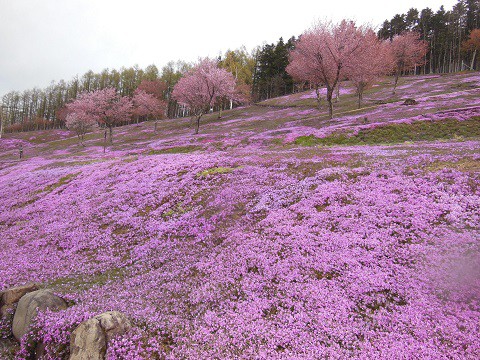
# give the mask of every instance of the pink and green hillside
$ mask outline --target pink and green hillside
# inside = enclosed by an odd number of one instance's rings
[[[103,153],[103,131],[97,130],[86,135],[84,148],[69,130],[7,134],[0,142],[0,283],[2,289],[32,281],[53,290],[71,303],[67,311],[39,313],[34,330],[20,346],[2,339],[0,358],[28,358],[29,342],[42,341],[52,359],[67,357],[70,332],[82,321],[102,312],[116,310],[126,313],[134,326],[130,333],[109,343],[107,357],[113,359],[476,359],[480,358],[480,74],[473,73],[402,78],[394,96],[390,78],[365,92],[362,110],[357,108],[357,98],[349,83],[342,83],[334,119],[329,119],[327,108],[317,109],[314,90],[274,99],[224,112],[203,116],[198,135],[193,135],[194,125],[189,118],[161,120],[155,134],[153,121],[113,129],[113,144]],[[18,146],[23,145],[24,159],[18,160]],[[416,105],[403,105],[406,99],[415,99]]]

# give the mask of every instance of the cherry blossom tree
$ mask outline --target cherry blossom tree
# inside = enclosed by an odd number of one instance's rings
[[[137,91],[143,91],[148,94],[153,96],[158,102],[159,109],[152,112],[153,115],[156,115],[155,119],[155,123],[154,130],[156,133],[157,129],[158,119],[163,117],[167,115],[168,102],[164,98],[168,97],[167,92],[167,85],[165,81],[158,79],[154,80],[144,80],[138,85]],[[153,104],[153,100],[149,102]],[[135,97],[136,92],[133,96]]]
[[[357,57],[362,55],[365,50],[364,41],[367,32],[372,31],[366,27],[358,27],[354,21],[344,20],[337,24],[329,22],[322,22],[318,23],[302,35],[290,55],[291,62],[289,69],[295,77],[312,82],[316,88],[323,84],[327,90],[327,99],[329,110],[329,116],[333,119],[333,105],[332,100],[334,91],[341,79],[347,75],[346,73],[350,63]]]
[[[163,114],[165,110],[165,104],[158,99],[154,96],[142,90],[137,89],[134,93],[132,100],[132,112],[136,119],[137,124],[140,117],[159,116]]]
[[[229,99],[237,99],[235,80],[232,74],[225,70],[218,67],[217,62],[207,58],[202,60],[182,77],[175,86],[172,95],[173,98],[183,105],[189,108],[191,113],[196,119],[196,123],[195,134],[198,134],[201,117],[208,112],[218,99],[224,98]]]
[[[65,119],[65,122],[68,129],[75,131],[82,145],[84,145],[84,134],[91,128],[93,124],[99,124],[99,115],[92,95],[93,93],[84,92],[78,95],[78,97],[72,102],[66,105],[66,109],[60,112],[60,116]]]
[[[297,52],[292,52],[290,56],[290,62],[286,69],[287,72],[297,81],[303,82],[307,82],[315,88],[316,96],[317,106],[320,111],[321,108],[321,98],[320,89],[324,86],[323,78],[319,75],[314,66],[309,62],[307,57],[301,55]]]
[[[132,104],[129,98],[119,96],[114,88],[105,88],[105,89],[92,92],[85,92],[79,95],[75,101],[68,105],[69,112],[72,114],[77,114],[77,121],[80,119],[91,119],[101,125],[105,126],[105,139],[107,128],[109,131],[109,137],[110,143],[113,143],[113,127],[120,123],[130,120],[132,113]]]
[[[369,31],[366,35],[362,46],[364,50],[349,62],[347,71],[348,77],[355,87],[356,93],[358,97],[358,107],[360,110],[362,102],[364,91],[373,85],[380,77],[391,73],[393,66],[393,60],[391,51],[389,49],[389,43],[379,40],[375,33],[373,31]]]
[[[147,93],[148,94],[152,95],[159,100],[162,100],[167,89],[167,86],[165,82],[159,79],[155,80],[143,80],[139,85],[137,89],[137,90],[141,90]]]
[[[66,117],[66,125],[68,129],[74,131],[77,135],[79,139],[82,146],[85,146],[84,141],[84,136],[92,127],[96,125],[96,120],[85,112],[77,112],[73,113],[69,113]]]
[[[61,108],[57,108],[55,111],[55,117],[58,122],[62,125],[66,124],[66,118],[69,113],[67,106],[62,106]]]
[[[394,37],[391,42],[390,45],[391,56],[393,57],[394,70],[394,86],[393,93],[395,94],[396,89],[400,75],[404,72],[412,70],[425,63],[425,56],[428,51],[428,43],[420,39],[420,34],[412,31],[413,32],[405,32]]]

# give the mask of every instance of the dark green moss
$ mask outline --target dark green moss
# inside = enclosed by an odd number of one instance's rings
[[[148,152],[148,155],[171,154],[186,153],[190,153],[196,151],[201,150],[201,147],[195,146],[180,146],[178,147],[173,147],[162,149],[153,149]]]
[[[326,146],[337,145],[352,145],[373,144],[400,143],[408,141],[430,141],[442,139],[467,138],[476,137],[480,136],[480,117],[475,117],[468,120],[462,121],[451,119],[439,121],[420,121],[410,124],[394,124],[382,126],[371,129],[365,129],[360,131],[355,135],[351,135],[344,133],[338,133],[322,138],[318,138],[313,135],[299,137],[295,140],[295,144],[301,146],[311,146],[322,145]]]

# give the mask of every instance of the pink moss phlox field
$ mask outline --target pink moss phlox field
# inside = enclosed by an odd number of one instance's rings
[[[53,134],[47,143],[35,145],[23,161],[11,160],[15,152],[2,153],[0,171],[0,289],[35,281],[61,295],[71,306],[65,311],[39,313],[31,333],[24,338],[18,359],[28,358],[33,341],[45,343],[48,359],[67,354],[70,334],[79,323],[104,311],[123,311],[132,321],[132,331],[109,342],[107,359],[412,359],[476,359],[480,357],[480,185],[478,139],[437,141],[379,146],[298,147],[288,142],[305,133],[319,136],[400,122],[469,118],[479,114],[474,100],[456,96],[432,99],[441,106],[433,111],[409,110],[398,101],[326,121],[317,109],[248,107],[223,120],[206,115],[200,136],[192,136],[187,119],[167,120],[156,136],[147,123],[115,129],[116,143],[103,154],[100,146],[92,141],[81,148],[72,140],[56,148],[58,136]],[[422,77],[410,91],[430,81],[452,81],[442,77]],[[0,140],[6,149],[22,138]],[[0,322],[0,332],[4,337],[10,325]],[[367,125],[358,120],[366,115],[370,121]]]
[[[31,146],[31,142],[19,139],[0,139],[0,150],[3,151],[7,151],[16,149],[17,150],[21,147],[26,147]]]
[[[116,159],[106,163],[45,169],[32,160],[3,177],[0,221],[2,233],[2,288],[31,280],[49,283],[85,283],[86,290],[74,295],[76,304],[60,315],[47,313],[42,316],[40,337],[53,349],[68,341],[68,330],[91,314],[115,309],[127,313],[137,326],[133,336],[115,340],[110,351],[111,358],[148,358],[156,354],[172,358],[255,357],[266,358],[359,357],[396,357],[403,353],[426,357],[473,357],[479,353],[477,334],[479,321],[478,241],[479,207],[478,179],[458,171],[444,170],[427,173],[409,169],[444,159],[427,156],[410,157],[408,162],[382,162],[383,152],[371,153],[371,166],[351,169],[341,166],[321,169],[307,176],[293,170],[338,159],[326,157],[275,163],[257,158],[238,158],[219,154],[165,155],[146,156],[128,164]],[[233,169],[224,174],[209,174],[207,170],[219,167]]]

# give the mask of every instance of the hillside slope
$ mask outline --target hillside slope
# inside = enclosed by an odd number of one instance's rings
[[[329,120],[325,110],[317,110],[311,91],[225,112],[220,120],[215,113],[204,118],[198,136],[193,136],[188,119],[161,120],[156,134],[150,122],[118,128],[114,130],[114,144],[103,154],[101,132],[89,133],[85,149],[69,131],[10,134],[0,141],[0,288],[36,281],[69,299],[72,305],[67,311],[39,315],[36,338],[47,343],[47,350],[59,358],[68,352],[68,337],[74,326],[91,315],[110,310],[124,311],[136,326],[129,335],[108,345],[111,358],[171,358],[206,359],[217,358],[302,359],[321,358],[478,358],[480,354],[480,234],[480,74],[469,73],[453,75],[403,78],[395,98],[387,81],[368,91],[363,109],[357,110],[354,93],[346,83],[336,107],[337,118]],[[18,162],[16,145],[23,144],[26,159]],[[418,105],[402,106],[406,98],[416,99]]]

